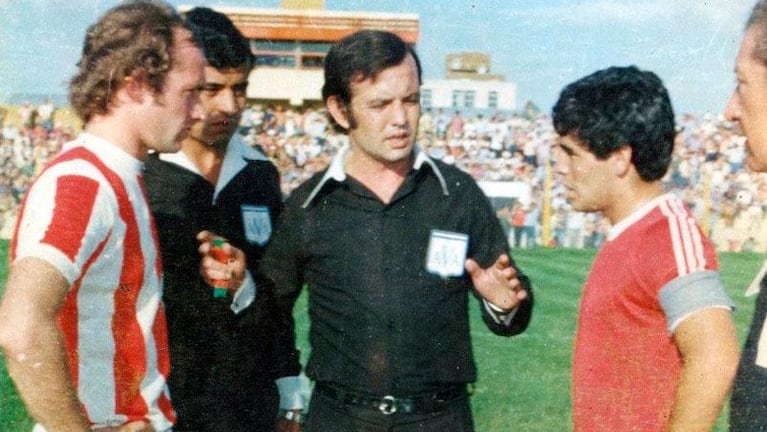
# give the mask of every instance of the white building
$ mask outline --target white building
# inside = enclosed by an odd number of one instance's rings
[[[464,112],[485,111],[516,111],[516,99],[517,87],[515,83],[503,81],[481,81],[464,78],[459,79],[424,79],[421,91],[421,101],[423,109],[442,109],[446,111],[460,111]]]
[[[441,109],[447,111],[476,112],[486,112],[491,113],[496,111],[505,112],[516,110],[516,94],[517,88],[515,83],[506,81],[505,76],[500,74],[491,73],[491,58],[489,54],[480,52],[461,52],[448,54],[445,60],[445,79],[425,79],[423,83],[421,101],[423,108],[428,109]]]

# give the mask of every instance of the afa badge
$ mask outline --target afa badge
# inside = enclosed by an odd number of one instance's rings
[[[242,205],[241,208],[244,230],[247,241],[252,244],[254,243],[263,246],[269,241],[272,233],[272,226],[268,207],[262,206],[246,205]]]
[[[469,240],[469,236],[466,234],[437,230],[432,230],[428,247],[426,261],[426,270],[442,277],[455,277],[463,275]]]

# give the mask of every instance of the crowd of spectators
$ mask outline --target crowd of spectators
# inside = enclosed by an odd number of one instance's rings
[[[610,225],[599,215],[574,212],[568,208],[564,189],[548,168],[552,142],[557,138],[548,115],[530,111],[520,114],[473,114],[426,109],[420,119],[418,145],[431,156],[467,171],[478,181],[521,182],[531,187],[530,200],[510,202],[496,209],[498,216],[508,230],[510,244],[515,247],[552,246],[575,248],[597,248],[603,242]],[[685,114],[677,118],[678,133],[674,161],[664,180],[666,189],[683,197],[720,251],[767,251],[767,177],[749,172],[743,165],[745,157],[743,139],[736,127],[721,116]],[[336,150],[345,144],[346,136],[332,131],[323,108],[301,108],[253,104],[243,113],[240,132],[251,145],[259,145],[281,171],[283,193],[287,194],[314,173],[326,167]],[[56,109],[48,100],[39,105],[0,106],[0,238],[10,237],[18,205],[29,183],[42,166],[77,132],[72,126],[56,121]]]
[[[28,102],[16,107],[0,105],[0,238],[6,239],[10,238],[20,202],[30,183],[39,171],[61,148],[62,144],[72,139],[73,135],[72,129],[54,125],[53,116],[55,108],[52,102],[48,100],[36,106]]]

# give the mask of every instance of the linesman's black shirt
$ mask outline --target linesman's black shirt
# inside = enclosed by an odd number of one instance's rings
[[[197,172],[191,162],[178,154],[166,157],[170,162],[151,154],[146,163],[146,183],[151,208],[157,226],[164,266],[164,301],[167,315],[172,367],[169,384],[179,421],[176,427],[182,430],[242,430],[246,428],[260,429],[259,424],[274,425],[278,401],[274,379],[298,374],[300,367],[291,336],[287,341],[281,340],[285,318],[278,315],[270,285],[260,283],[255,270],[272,233],[273,220],[277,218],[283,207],[278,171],[264,156],[235,137],[227,152],[217,189]],[[256,297],[251,305],[243,305],[238,313],[233,313],[233,298],[214,299],[211,288],[199,274],[200,258],[196,236],[201,230],[211,230],[245,252],[250,273],[256,280]]]

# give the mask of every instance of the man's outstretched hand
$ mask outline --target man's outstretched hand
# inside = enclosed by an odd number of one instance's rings
[[[510,257],[506,254],[501,254],[495,262],[495,263],[485,269],[481,268],[477,262],[470,258],[466,260],[465,268],[470,277],[475,288],[479,295],[492,304],[505,311],[510,311],[519,305],[528,295],[517,276],[517,272],[515,268],[510,265]]]

